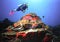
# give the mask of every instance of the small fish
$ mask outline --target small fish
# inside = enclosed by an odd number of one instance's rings
[[[41,16],[44,18],[45,18],[45,16]]]
[[[25,11],[28,7],[28,5],[24,3],[25,4],[21,4],[17,9],[11,10],[9,14],[11,15],[15,13],[17,11],[22,11],[24,14]]]

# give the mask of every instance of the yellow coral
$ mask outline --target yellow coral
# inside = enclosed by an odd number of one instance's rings
[[[47,25],[44,27],[47,29],[50,27]]]
[[[29,20],[21,20],[20,23],[24,24],[28,24],[29,22]]]

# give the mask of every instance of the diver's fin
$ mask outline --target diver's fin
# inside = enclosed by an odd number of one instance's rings
[[[13,15],[15,12],[16,11],[12,10],[9,12],[9,15]]]

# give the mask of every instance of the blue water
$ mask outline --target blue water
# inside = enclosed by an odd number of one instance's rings
[[[26,14],[30,13],[31,12],[35,13],[39,16],[40,16],[42,20],[45,24],[53,26],[58,25],[60,24],[60,18],[59,20],[60,16],[60,0],[0,0],[0,20],[5,20],[3,19],[7,18],[12,21],[15,22],[19,20],[20,20],[20,18]],[[22,3],[27,3],[28,5],[28,11],[27,9],[25,13],[24,13],[20,11],[21,12],[15,12],[15,14],[11,16],[9,14],[10,10],[17,8],[19,4],[24,4]],[[43,15],[44,17],[45,18],[42,17]]]

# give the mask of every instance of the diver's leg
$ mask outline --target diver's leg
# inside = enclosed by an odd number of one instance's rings
[[[23,13],[25,13],[25,10],[22,10]]]

